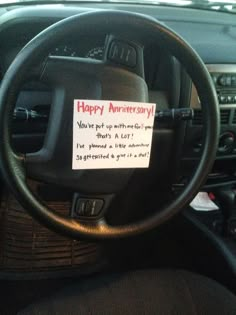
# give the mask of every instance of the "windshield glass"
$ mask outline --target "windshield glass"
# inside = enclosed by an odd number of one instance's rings
[[[116,2],[125,3],[129,2],[136,3],[143,3],[159,5],[177,6],[186,7],[190,7],[200,9],[212,10],[236,13],[236,0],[230,0],[232,1],[224,0],[0,0],[0,5],[18,5],[16,4],[24,5],[38,3],[66,3],[71,2],[69,3],[76,2]]]

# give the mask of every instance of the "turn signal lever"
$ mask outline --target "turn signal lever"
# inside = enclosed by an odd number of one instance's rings
[[[184,121],[188,120],[192,120],[194,117],[194,110],[189,108],[181,108],[177,109],[174,109],[157,111],[155,115],[155,120],[160,121],[179,121],[184,120]]]
[[[39,120],[47,120],[48,118],[49,117],[45,114],[40,113],[34,110],[29,110],[25,108],[21,107],[19,107],[14,110],[13,117],[14,120],[22,122]]]
[[[155,114],[155,120],[160,121],[181,121],[192,120],[194,117],[194,113],[193,109],[187,108],[182,108],[178,109],[174,109],[157,111]],[[13,116],[14,120],[19,121],[40,120],[46,120],[48,119],[48,115],[40,113],[34,110],[29,110],[25,108],[21,107],[19,107],[14,110],[14,112]]]

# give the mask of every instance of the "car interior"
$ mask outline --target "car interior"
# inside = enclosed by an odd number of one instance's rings
[[[236,314],[236,5],[235,1],[193,0],[142,0],[24,1],[0,1],[0,279],[0,315],[79,314],[146,314],[171,315]],[[103,105],[116,113],[102,115]],[[81,141],[91,146],[87,153]],[[114,134],[107,132],[109,128],[117,129]],[[111,159],[115,151],[117,160]]]

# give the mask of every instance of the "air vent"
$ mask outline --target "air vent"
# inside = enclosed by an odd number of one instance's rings
[[[236,111],[235,109],[233,117],[232,124],[236,124]]]
[[[202,111],[198,110],[195,110],[194,112],[193,125],[202,125]]]
[[[221,124],[225,124],[228,125],[229,123],[230,115],[230,111],[229,109],[227,110],[221,110],[220,113],[220,118]]]
[[[220,113],[220,120],[222,125],[229,124],[230,116],[230,109],[225,109],[227,110],[221,110]],[[193,125],[202,125],[202,111],[198,110],[195,110],[194,113]],[[235,111],[234,120],[235,125],[236,123],[236,113]]]

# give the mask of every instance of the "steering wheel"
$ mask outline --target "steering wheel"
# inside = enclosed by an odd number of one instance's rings
[[[48,228],[73,238],[82,238],[105,239],[132,236],[153,229],[167,220],[190,203],[206,179],[214,161],[218,144],[219,132],[219,112],[216,94],[210,75],[201,59],[191,46],[173,31],[153,18],[144,15],[117,11],[95,11],[67,18],[49,27],[34,38],[22,49],[13,62],[6,73],[1,84],[0,95],[0,153],[1,171],[6,181],[20,203],[30,214]],[[47,183],[60,184],[71,189],[76,192],[81,191],[85,194],[105,194],[116,193],[127,183],[132,173],[132,169],[104,170],[72,170],[72,137],[73,99],[97,99],[148,102],[147,88],[144,78],[144,70],[142,49],[147,41],[157,42],[164,47],[179,60],[190,76],[197,89],[202,106],[205,135],[201,157],[197,167],[189,182],[177,197],[149,217],[134,223],[118,226],[111,226],[106,222],[104,210],[95,220],[85,220],[73,217],[65,217],[48,208],[27,186],[26,177],[30,177]],[[19,90],[23,83],[29,78],[31,70],[35,69],[35,65],[42,65],[37,67],[41,81],[51,85],[53,89],[53,96],[48,127],[44,144],[40,151],[29,154],[21,154],[14,152],[11,142],[11,119]],[[73,57],[48,56],[50,51],[57,43],[75,33],[79,35],[112,34],[106,42],[105,55],[102,61]],[[114,42],[135,49],[136,62],[131,65],[109,57],[109,52]]]

